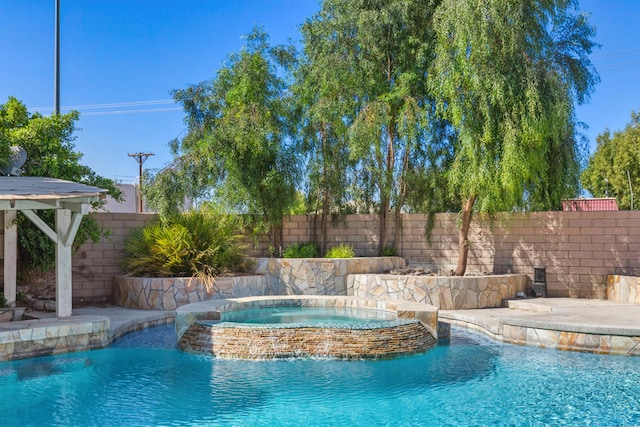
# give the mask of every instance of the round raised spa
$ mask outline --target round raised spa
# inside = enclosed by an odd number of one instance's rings
[[[275,297],[255,297],[207,301],[181,306],[176,311],[176,327],[178,338],[178,348],[184,351],[224,358],[258,359],[300,357],[323,357],[349,359],[374,358],[386,358],[425,351],[436,343],[437,309],[433,306],[405,301],[383,301],[346,297],[302,296],[279,296]]]

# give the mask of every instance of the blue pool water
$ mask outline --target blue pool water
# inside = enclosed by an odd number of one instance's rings
[[[258,361],[220,360],[180,352],[174,349],[175,337],[172,325],[128,335],[108,349],[27,360],[0,363],[0,418],[3,426],[365,426],[541,426],[556,425],[585,426],[627,426],[640,424],[640,359],[632,357],[593,355],[500,344],[470,333],[454,330],[451,344],[436,347],[421,355],[381,361],[348,361],[301,359]]]
[[[367,323],[374,321],[386,321],[396,319],[396,314],[380,310],[343,307],[268,307],[264,308],[232,311],[222,313],[221,317],[221,321],[261,324],[303,323],[308,325],[323,324],[338,324],[349,325]]]

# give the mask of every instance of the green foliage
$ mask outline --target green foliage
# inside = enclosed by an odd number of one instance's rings
[[[326,252],[325,257],[328,258],[351,258],[355,256],[354,248],[350,245],[341,243],[337,246],[331,248]]]
[[[452,124],[459,134],[455,146],[455,156],[448,174],[449,187],[455,196],[465,200],[476,198],[476,210],[487,211],[510,210],[517,208],[558,208],[562,197],[575,195],[578,190],[579,164],[582,148],[575,133],[575,104],[586,100],[598,79],[588,57],[594,45],[592,39],[594,32],[585,15],[575,12],[577,2],[563,0],[541,1],[470,0],[464,2],[444,0],[434,14],[434,28],[437,36],[436,55],[431,70],[430,88],[437,100],[439,113]]]
[[[125,241],[125,257],[123,266],[127,272],[137,276],[160,277],[199,277],[207,280],[224,272],[244,271],[244,247],[239,244],[241,237],[241,225],[237,216],[221,214],[209,209],[205,209],[169,217],[161,221],[156,222],[132,233]]]
[[[287,246],[283,252],[283,258],[314,258],[318,257],[319,251],[318,246],[314,243],[297,243]]]
[[[397,256],[397,248],[394,246],[388,246],[390,245],[383,247],[381,251],[381,256],[387,256],[391,257],[393,256]]]
[[[164,215],[176,212],[186,196],[214,201],[228,211],[246,214],[256,222],[250,229],[272,229],[272,237],[278,236],[273,230],[279,227],[283,215],[289,211],[295,200],[295,183],[297,179],[296,152],[288,145],[292,131],[290,109],[284,80],[280,76],[278,65],[286,65],[292,56],[288,50],[269,46],[266,34],[256,28],[247,38],[247,46],[237,53],[232,54],[213,80],[173,92],[174,98],[183,105],[187,116],[185,120],[190,130],[184,139],[171,142],[175,160],[164,169],[146,179],[144,190],[150,207],[157,209]],[[274,247],[279,245],[273,240]]]
[[[346,0],[325,0],[320,11],[303,25],[302,32],[305,39],[305,56],[298,80],[298,87],[304,106],[305,142],[312,157],[311,194],[324,216],[331,210],[336,211],[347,197],[360,211],[369,212],[374,210],[380,214],[380,241],[383,248],[386,240],[386,218],[392,207],[398,215],[415,188],[424,189],[430,176],[422,173],[428,160],[421,146],[428,144],[434,126],[433,103],[426,89],[427,72],[433,53],[432,15],[437,2],[429,0],[394,0],[390,1]],[[416,209],[435,205],[414,203]],[[423,191],[422,196],[431,195]],[[410,179],[415,186],[409,186]]]
[[[640,114],[632,112],[630,121],[623,131],[615,131],[612,136],[608,129],[597,137],[597,147],[581,177],[583,186],[592,193],[593,197],[616,197],[619,208],[624,209],[631,209],[631,195],[629,187],[629,178],[635,194],[640,194]],[[640,197],[636,197],[634,201],[634,210],[640,206]]]
[[[30,114],[25,105],[14,97],[9,97],[8,101],[0,106],[0,159],[6,153],[11,145],[19,145],[27,151],[27,160],[22,169],[22,176],[49,177],[72,181],[94,186],[108,190],[108,194],[118,200],[122,198],[122,194],[113,181],[97,175],[87,166],[80,163],[82,154],[74,150],[74,134],[79,116],[78,112],[44,117],[38,113]],[[48,271],[54,266],[55,244],[24,216],[18,215],[19,260],[21,273],[28,274],[25,270]],[[105,235],[104,231],[100,230],[96,221],[89,216],[84,216],[74,242],[75,249],[90,238],[95,242]],[[36,212],[50,227],[54,226],[54,212],[50,210]],[[98,202],[95,207],[97,208],[105,202]]]
[[[442,0],[434,15],[433,26],[436,36],[435,56],[430,68],[429,88],[437,102],[437,112],[454,127],[457,137],[452,143],[453,159],[447,173],[447,184],[452,197],[462,202],[457,275],[464,275],[469,244],[468,237],[472,211],[496,212],[502,210],[560,208],[561,198],[578,194],[580,162],[584,148],[579,142],[576,134],[575,105],[586,101],[598,79],[588,57],[595,44],[592,40],[595,31],[588,23],[586,16],[576,12],[577,1],[567,0],[508,1],[504,0]]]
[[[0,292],[0,308],[4,308],[8,307],[8,303],[3,292]]]

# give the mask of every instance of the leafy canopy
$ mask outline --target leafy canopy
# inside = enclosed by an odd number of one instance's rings
[[[626,209],[631,208],[631,190],[635,193],[640,194],[640,114],[632,112],[630,121],[623,131],[617,131],[612,134],[608,129],[597,137],[597,147],[581,177],[583,186],[596,197],[616,197],[619,208]],[[640,197],[636,197],[634,201],[634,210],[640,205]],[[631,189],[629,187],[631,179]]]
[[[185,196],[207,198],[236,212],[251,214],[259,227],[271,228],[281,223],[282,217],[295,201],[295,185],[297,177],[296,155],[290,144],[292,131],[290,106],[287,98],[286,85],[278,71],[278,66],[287,65],[293,54],[282,48],[274,48],[269,45],[267,35],[257,28],[247,38],[248,43],[240,52],[232,54],[213,80],[173,92],[174,98],[184,106],[189,133],[183,140],[173,142],[174,161],[155,175],[147,177],[145,191],[149,206],[165,214],[175,214]]]
[[[49,177],[72,181],[107,189],[109,194],[117,199],[121,199],[121,193],[112,180],[99,176],[89,167],[81,163],[82,154],[76,151],[74,146],[76,123],[79,118],[79,113],[75,111],[67,114],[44,116],[38,113],[31,114],[23,103],[14,97],[9,97],[8,101],[0,106],[0,159],[8,152],[10,146],[14,145],[21,146],[27,153],[27,160],[22,169],[22,176]],[[53,242],[40,231],[28,220],[20,215],[18,231],[20,258],[22,268],[45,271],[53,267],[55,250]],[[97,241],[102,233],[96,221],[88,217],[84,217],[74,242],[76,248],[88,239]],[[54,217],[52,210],[36,212],[40,217],[53,227]]]

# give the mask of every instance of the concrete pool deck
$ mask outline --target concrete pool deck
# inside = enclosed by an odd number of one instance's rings
[[[439,321],[445,323],[481,332],[499,341],[524,345],[559,349],[564,350],[593,352],[605,354],[640,355],[640,305],[621,303],[603,300],[560,298],[513,299],[506,302],[507,308],[468,310],[439,310],[438,315]]]

